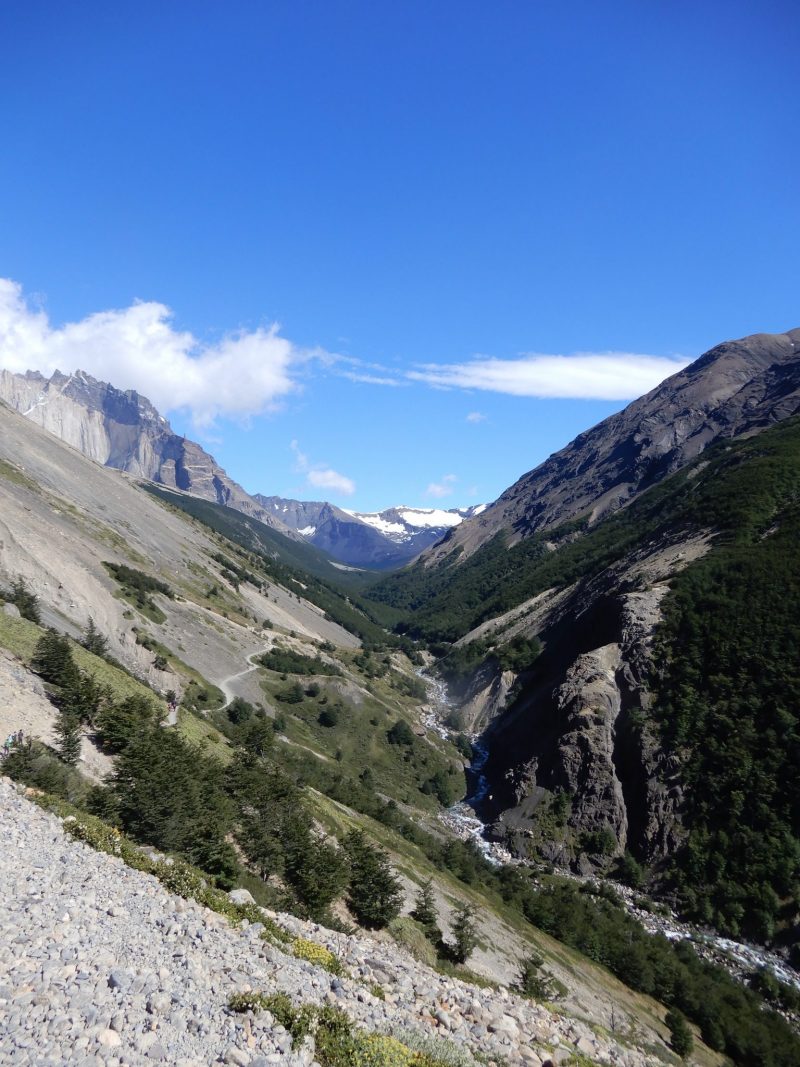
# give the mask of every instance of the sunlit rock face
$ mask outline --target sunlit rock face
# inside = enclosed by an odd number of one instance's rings
[[[68,375],[57,371],[48,379],[39,373],[13,374],[4,370],[0,372],[0,399],[31,420],[97,462],[242,511],[286,533],[283,523],[256,503],[198,444],[174,432],[169,423],[146,398],[132,390],[122,391],[81,371]]]

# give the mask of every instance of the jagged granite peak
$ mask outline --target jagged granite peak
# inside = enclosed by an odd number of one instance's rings
[[[428,563],[438,562],[460,547],[463,559],[501,531],[507,531],[510,543],[585,515],[592,522],[621,507],[662,478],[687,464],[718,438],[746,437],[800,411],[800,328],[785,333],[757,334],[720,344],[621,411],[576,437],[571,443],[519,479],[474,521],[452,531],[426,557]]]
[[[101,464],[237,509],[285,533],[289,532],[281,521],[263,508],[236,483],[200,445],[176,433],[148,399],[134,390],[123,391],[80,370],[66,375],[57,369],[49,379],[34,370],[20,375],[0,369],[0,398],[33,422],[52,433]]]
[[[487,505],[477,505],[469,508],[429,509],[400,506],[373,513],[349,511],[327,502],[295,500],[256,494],[255,499],[269,512],[295,532],[342,562],[352,566],[380,569],[390,569],[403,566],[437,541],[450,529],[482,511]]]

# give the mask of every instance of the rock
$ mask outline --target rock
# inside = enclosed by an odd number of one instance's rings
[[[237,888],[228,893],[229,899],[234,903],[239,905],[256,904],[255,900],[251,893],[245,889],[241,888]]]
[[[106,464],[113,456],[113,465],[134,475],[186,490],[199,497],[243,511],[267,525],[284,533],[288,530],[271,509],[263,507],[226,474],[211,455],[194,442],[173,432],[169,424],[146,398],[132,391],[124,392],[85,373],[66,376],[57,371],[48,379],[37,373],[19,375],[3,370],[0,374],[0,399],[27,415],[33,421],[101,464]],[[46,403],[35,403],[44,396]]]
[[[119,1033],[114,1029],[109,1028],[101,1031],[98,1035],[97,1041],[104,1047],[109,1048],[119,1047],[122,1043]]]
[[[13,618],[21,618],[21,613],[15,604],[8,602],[4,602],[2,605],[2,611],[4,615]]]
[[[148,998],[147,1005],[148,1012],[155,1015],[163,1015],[168,1014],[172,1006],[172,1001],[170,995],[163,993],[155,993]]]
[[[595,1038],[587,1028],[501,990],[477,988],[431,971],[407,956],[393,943],[329,932],[315,924],[284,915],[275,917],[289,934],[333,945],[348,970],[339,978],[258,939],[191,901],[181,901],[149,876],[67,837],[53,817],[31,804],[0,777],[0,815],[4,844],[0,854],[0,967],[4,976],[0,990],[0,1045],[11,1040],[13,1051],[37,1049],[44,1063],[143,1067],[147,1062],[193,1067],[214,1063],[313,1067],[316,1047],[310,1038],[292,1049],[292,1036],[266,1012],[235,1016],[225,1008],[233,991],[285,991],[295,1004],[336,1002],[357,1025],[379,1033],[412,1028],[439,1032],[461,1046],[519,1067],[541,1067],[532,1042],[572,1049],[582,1039],[597,1063],[645,1067],[603,1036]],[[382,1002],[369,994],[369,985],[379,974],[388,997]],[[70,923],[58,925],[65,907],[74,915]],[[181,916],[180,932],[173,932],[177,915]]]

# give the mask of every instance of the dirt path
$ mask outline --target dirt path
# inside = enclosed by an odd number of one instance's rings
[[[259,665],[252,662],[255,657],[260,656],[270,649],[271,644],[266,644],[263,648],[246,656],[246,662],[251,665],[243,670],[229,676],[224,679],[214,683],[222,691],[226,698],[226,702],[220,710],[225,710],[237,695],[231,685],[231,683],[259,669]]]

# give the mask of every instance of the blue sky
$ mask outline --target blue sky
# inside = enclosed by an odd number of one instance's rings
[[[453,505],[492,499],[523,472],[673,369],[670,358],[690,359],[727,337],[797,327],[800,130],[800,12],[789,2],[440,2],[120,2],[9,0],[2,5],[0,246],[0,364],[84,370],[152,396],[178,429],[198,437],[248,490],[329,500],[366,511],[395,503]]]

